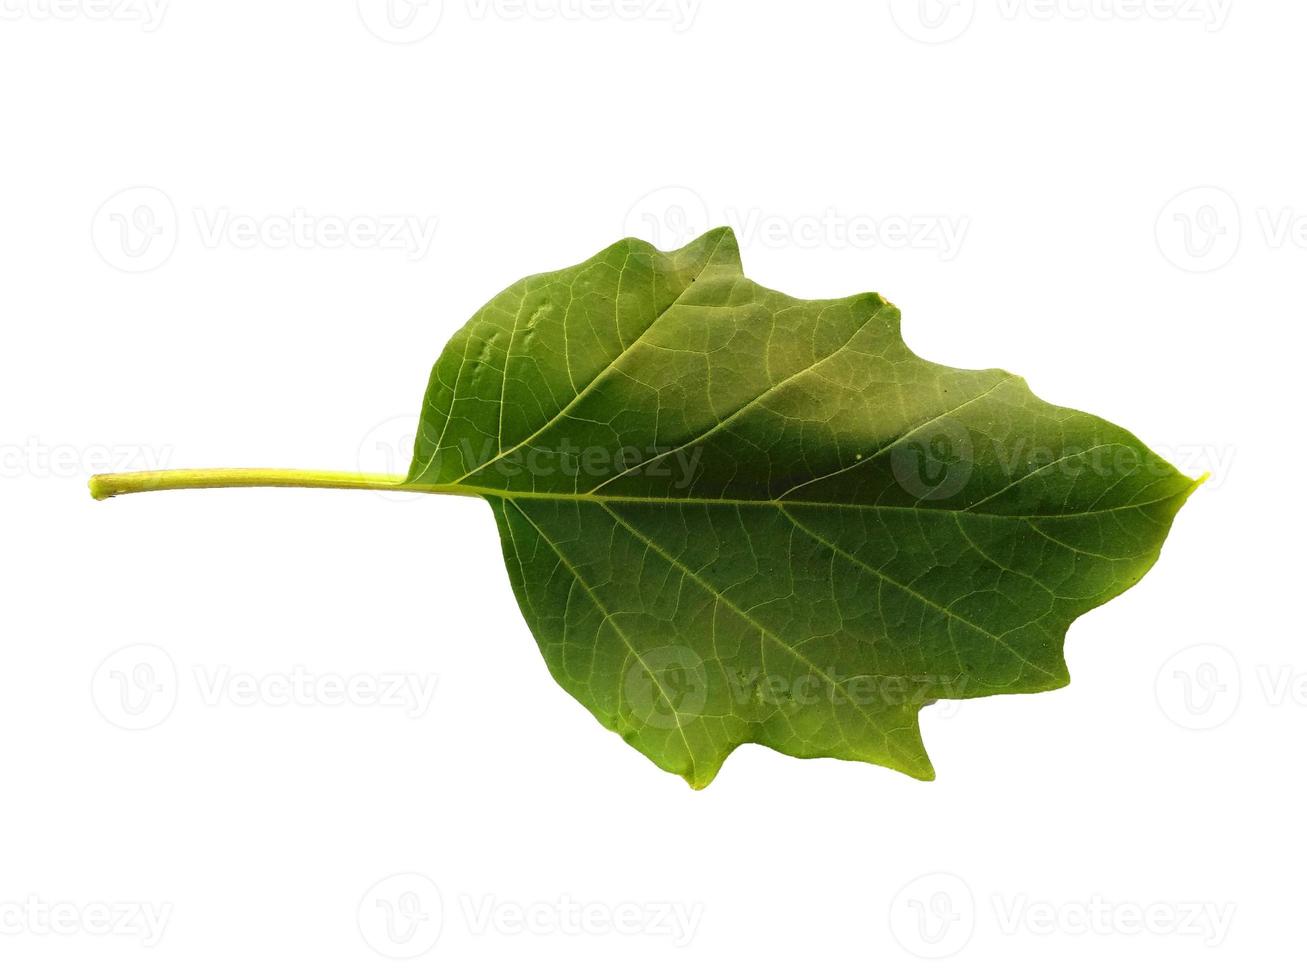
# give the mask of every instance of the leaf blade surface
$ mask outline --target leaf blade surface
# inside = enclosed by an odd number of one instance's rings
[[[873,293],[826,301],[797,300],[747,280],[730,230],[720,229],[673,253],[627,239],[573,268],[524,279],[491,301],[452,339],[433,370],[409,480],[482,494],[494,510],[515,595],[555,679],[605,724],[662,767],[703,787],[737,745],[753,741],[801,758],[824,756],[872,762],[927,779],[933,775],[916,720],[920,708],[933,700],[1048,690],[1068,683],[1062,640],[1072,620],[1130,587],[1154,563],[1175,514],[1195,485],[1119,426],[1043,402],[1008,372],[952,369],[920,359],[901,342],[896,309]]]

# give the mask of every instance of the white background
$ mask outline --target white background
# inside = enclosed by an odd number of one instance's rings
[[[0,971],[5,977],[448,976],[947,976],[1260,975],[1298,962],[1304,909],[1301,774],[1305,701],[1300,637],[1302,288],[1306,257],[1301,5],[1233,0],[900,3],[546,0],[448,0],[412,10],[353,0],[145,4],[143,0],[3,0],[0,28],[0,466],[3,798],[0,810]],[[1214,473],[1181,514],[1158,566],[1134,591],[1076,622],[1066,643],[1073,685],[1056,693],[928,707],[922,727],[940,778],[931,785],[868,766],[739,749],[710,788],[697,794],[607,733],[550,679],[512,598],[489,509],[475,500],[296,490],[187,492],[91,502],[85,478],[102,469],[240,465],[400,471],[429,368],[448,337],[482,302],[519,276],[574,263],[628,232],[674,244],[690,230],[734,223],[753,279],[807,298],[877,289],[903,308],[906,339],[921,356],[964,367],[1004,367],[1028,377],[1038,395],[1123,423],[1190,474]],[[384,248],[374,230],[403,228]]]

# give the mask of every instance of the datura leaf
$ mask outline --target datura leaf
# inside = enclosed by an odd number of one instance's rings
[[[721,228],[672,253],[627,238],[573,268],[525,278],[493,299],[452,339],[432,370],[410,473],[395,489],[482,495],[494,512],[517,601],[556,681],[600,721],[661,767],[703,788],[737,745],[756,742],[797,758],[828,757],[876,763],[925,780],[934,777],[917,724],[920,710],[933,701],[1051,690],[1069,683],[1062,642],[1072,620],[1130,588],[1153,565],[1178,509],[1197,485],[1113,423],[1039,400],[1020,378],[1000,370],[959,370],[924,361],[903,344],[898,310],[874,293],[817,301],[795,299],[746,279],[732,232]],[[193,479],[171,485],[363,485],[325,479]],[[101,484],[97,496],[123,491]]]
[[[433,370],[409,482],[475,488],[493,507],[517,600],[556,680],[603,723],[663,768],[704,787],[736,746],[756,741],[792,756],[861,759],[926,779],[934,774],[919,733],[918,711],[931,700],[1050,690],[1068,683],[1062,640],[1072,620],[1135,584],[1156,559],[1175,514],[1195,485],[1125,431],[1099,418],[1044,403],[1011,373],[947,368],[916,357],[901,341],[898,310],[873,293],[826,301],[797,300],[746,279],[732,232],[722,228],[671,254],[628,238],[574,268],[524,279],[495,298],[454,337]]]

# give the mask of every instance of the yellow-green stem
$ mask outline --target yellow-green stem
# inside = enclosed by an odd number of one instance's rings
[[[89,485],[92,496],[98,500],[125,494],[160,490],[181,489],[250,487],[283,487],[381,490],[409,492],[475,495],[475,490],[450,486],[406,484],[404,476],[305,470],[263,469],[254,468],[240,469],[180,469],[97,475],[91,478]]]

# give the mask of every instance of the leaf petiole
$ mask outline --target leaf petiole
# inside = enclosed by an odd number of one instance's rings
[[[475,490],[452,486],[407,484],[404,476],[389,474],[367,474],[324,471],[248,468],[162,470],[96,475],[89,482],[90,493],[97,501],[125,494],[162,490],[249,487],[281,487],[380,490],[476,496]]]

